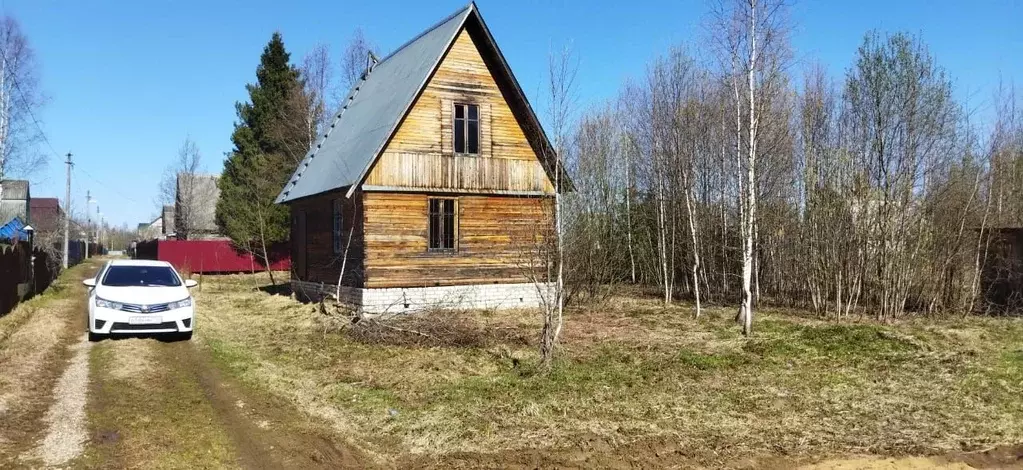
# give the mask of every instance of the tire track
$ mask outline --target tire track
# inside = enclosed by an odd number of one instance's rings
[[[69,348],[73,351],[73,357],[58,381],[53,393],[55,400],[47,412],[43,420],[46,425],[46,433],[40,445],[34,452],[34,457],[40,458],[46,466],[58,466],[66,463],[82,454],[88,436],[85,410],[89,385],[89,353],[93,344],[87,340],[87,335],[83,335],[80,341]]]
[[[42,462],[43,442],[50,434],[48,419],[56,422],[62,419],[55,417],[65,411],[72,412],[87,395],[77,386],[83,367],[79,365],[69,376],[67,370],[76,364],[86,364],[85,370],[87,375],[88,352],[78,352],[82,341],[82,327],[85,323],[85,305],[82,299],[85,290],[80,281],[93,273],[97,267],[93,262],[86,262],[67,271],[46,291],[19,306],[10,314],[20,321],[10,328],[0,343],[0,412],[0,468],[34,467],[62,460],[63,456],[56,454],[47,462]],[[81,438],[77,425],[71,427],[68,435],[73,440]],[[53,437],[46,449],[55,449],[60,446]],[[65,392],[57,390],[69,390],[68,400],[58,403]],[[78,447],[74,444],[67,448],[74,450]]]

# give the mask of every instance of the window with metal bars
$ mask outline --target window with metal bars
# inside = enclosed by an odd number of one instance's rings
[[[456,213],[456,199],[451,199],[431,198],[429,201],[429,251],[455,251],[456,247],[457,232]]]
[[[479,106],[474,104],[455,104],[454,115],[453,140],[455,153],[478,155],[480,146],[480,121]]]

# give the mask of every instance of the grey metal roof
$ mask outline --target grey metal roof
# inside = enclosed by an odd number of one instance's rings
[[[29,182],[25,180],[3,180],[0,184],[3,188],[2,197],[3,200],[25,200],[29,199]]]
[[[278,204],[356,184],[361,179],[392,134],[399,122],[407,112],[470,14],[476,9],[475,4],[471,3],[401,46],[374,66],[355,87],[327,133],[300,163],[294,174],[276,200]]]

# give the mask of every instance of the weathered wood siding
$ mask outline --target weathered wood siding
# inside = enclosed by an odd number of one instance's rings
[[[343,192],[333,192],[297,201],[291,204],[292,226],[292,259],[300,259],[299,250],[305,250],[305,266],[294,266],[293,274],[298,279],[303,281],[336,285],[340,274],[344,251],[350,234],[352,239],[345,264],[345,275],[343,285],[355,287],[363,287],[364,236],[361,192],[357,192],[352,198],[346,199]],[[339,198],[342,202],[342,254],[335,254],[333,248],[333,234],[332,201]],[[299,213],[304,213],[305,225],[304,246],[300,243],[304,236],[297,231],[303,230],[299,222],[302,217]]]
[[[365,287],[422,287],[451,285],[531,282],[537,261],[536,247],[550,223],[549,198],[475,195],[457,197],[457,252],[434,253],[428,251],[428,194],[416,194],[364,192],[363,200],[365,239]]]
[[[553,187],[520,125],[468,32],[463,30],[371,171],[363,184],[370,186],[457,190],[483,193],[494,190],[553,194]],[[480,154],[472,156],[455,155],[452,142],[453,108],[455,103],[478,104],[480,111]]]

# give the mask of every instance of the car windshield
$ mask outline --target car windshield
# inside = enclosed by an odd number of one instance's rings
[[[160,287],[169,286],[173,287],[181,285],[180,279],[171,267],[159,266],[111,266],[107,271],[103,279],[103,285],[116,287],[135,286],[156,286]]]

